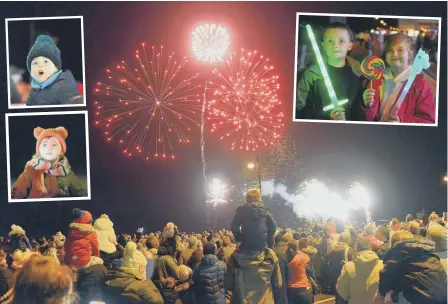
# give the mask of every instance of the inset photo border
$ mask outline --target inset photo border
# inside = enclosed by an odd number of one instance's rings
[[[64,111],[62,112],[11,113],[5,115],[7,167],[8,203],[25,202],[67,201],[84,200],[91,200],[88,111]]]
[[[40,109],[49,108],[82,107],[86,106],[86,83],[83,16],[63,16],[59,17],[11,18],[5,19],[8,98],[8,110],[36,108]]]
[[[297,12],[296,17],[293,122],[308,122],[416,126],[438,126],[440,79],[440,59],[441,37],[441,17],[435,17],[308,13]],[[416,75],[408,91],[405,90],[413,75]],[[420,55],[420,60],[413,61],[416,55]],[[326,33],[325,43],[323,37],[323,29]],[[330,55],[332,63],[328,65]],[[314,36],[313,42],[309,35]]]

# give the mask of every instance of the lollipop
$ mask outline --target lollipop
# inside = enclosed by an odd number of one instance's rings
[[[385,68],[385,64],[383,60],[380,58],[376,56],[369,56],[364,59],[361,64],[361,71],[364,76],[365,77],[370,80],[376,80],[381,79],[384,73]],[[370,86],[372,89],[372,82],[370,82]]]

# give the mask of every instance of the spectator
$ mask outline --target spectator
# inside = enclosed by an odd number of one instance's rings
[[[133,242],[128,242],[124,251],[123,264],[118,271],[113,270],[109,272],[105,280],[106,289],[105,289],[108,298],[107,303],[142,303],[163,304],[164,302],[160,293],[152,281],[146,278],[146,266],[147,262],[145,257],[141,252],[137,250],[137,244]]]
[[[267,245],[270,249],[273,247],[274,237],[276,230],[276,223],[270,210],[264,207],[262,203],[260,191],[256,189],[252,189],[247,192],[246,199],[246,204],[238,208],[231,224],[231,229],[236,241],[241,241],[240,250],[255,251],[263,250]]]
[[[375,252],[383,245],[381,241],[375,236],[377,228],[374,222],[371,222],[366,225],[364,229],[364,234],[362,237],[367,239],[371,242],[372,250]]]
[[[32,248],[31,247],[29,240],[23,228],[17,225],[12,224],[14,225],[11,226],[11,231],[9,232],[9,236],[11,239],[11,244],[10,249],[12,253],[16,250],[20,250],[23,252],[28,251]]]
[[[216,245],[213,243],[207,243],[203,249],[204,257],[201,263],[196,266],[193,272],[194,291],[197,304],[225,304],[226,302],[224,286],[226,271],[226,266],[224,262],[218,260],[216,255],[217,251]]]
[[[230,238],[226,236],[223,240],[223,245],[220,249],[218,253],[218,258],[225,263],[227,263],[228,260],[235,250],[235,248],[236,247],[232,246]]]
[[[355,304],[372,303],[373,300],[378,289],[379,279],[379,273],[383,266],[382,262],[372,250],[371,244],[369,240],[361,237],[356,244],[356,252],[353,256],[353,260],[347,263],[343,266],[341,274],[338,279],[336,286],[337,291],[340,297],[341,297],[350,304]]]
[[[305,304],[312,303],[313,294],[312,293],[311,286],[308,280],[306,272],[307,267],[310,262],[310,257],[304,253],[299,250],[299,244],[295,241],[290,241],[287,245],[286,253],[287,259],[289,262],[289,270],[288,293],[288,302],[292,304]]]
[[[98,237],[99,246],[100,252],[100,256],[106,264],[110,264],[113,260],[121,257],[121,253],[117,249],[117,238],[113,227],[113,223],[106,214],[103,214],[95,221],[93,226]]]
[[[382,246],[376,252],[379,258],[382,260],[385,253],[389,250],[390,246],[390,232],[388,228],[383,226],[379,226],[381,227],[378,227],[376,232],[375,235],[376,236],[378,240],[383,242]]]
[[[444,227],[436,225],[434,225],[428,229],[427,234],[428,238],[434,242],[435,242],[435,254],[439,257],[442,264],[446,272],[447,270],[447,229]]]
[[[16,304],[31,303],[55,303],[62,304],[67,302],[71,303],[76,297],[73,291],[72,271],[66,266],[60,266],[54,259],[38,255],[33,255],[27,262],[19,272],[17,276],[14,288],[14,299],[12,303]]]
[[[15,278],[13,274],[10,270],[5,267],[0,267],[0,303],[5,304],[10,304],[13,298],[13,288],[15,280]]]
[[[189,240],[188,248],[184,249],[181,254],[179,264],[182,265],[186,265],[190,259],[193,253],[197,248],[198,241],[196,237],[192,236]]]
[[[409,232],[405,231],[396,231],[391,239],[391,248],[386,254],[383,261],[384,266],[380,273],[379,289],[376,297],[373,303],[378,304],[385,303],[391,299],[396,303],[398,301],[406,301],[413,304],[428,303],[447,303],[447,293],[446,289],[447,281],[447,275],[439,259],[434,255],[435,247],[432,241],[420,239],[413,239],[413,235]]]

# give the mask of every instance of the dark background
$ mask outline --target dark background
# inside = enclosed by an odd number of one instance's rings
[[[293,138],[299,152],[299,175],[288,183],[292,191],[304,180],[315,178],[325,181],[336,191],[345,190],[354,180],[366,185],[373,194],[372,215],[378,219],[404,218],[407,213],[435,209],[441,212],[447,209],[447,189],[441,180],[447,169],[446,44],[446,30],[442,31],[439,127],[382,126],[309,123],[292,123],[295,47],[296,12],[367,14],[380,15],[387,11],[388,15],[443,17],[441,29],[446,29],[446,2],[399,2],[296,2],[236,2],[96,3],[0,3],[0,18],[35,16],[84,15],[87,92],[87,103],[89,109],[92,201],[7,204],[6,186],[0,206],[0,234],[6,234],[11,224],[19,224],[32,233],[52,233],[69,226],[71,209],[75,207],[88,209],[96,216],[106,212],[115,223],[116,230],[132,232],[143,223],[146,231],[159,230],[169,221],[175,221],[182,231],[201,231],[207,228],[200,158],[199,129],[190,146],[184,148],[176,146],[178,160],[163,162],[145,162],[139,159],[126,159],[120,152],[117,143],[107,143],[100,129],[93,126],[94,83],[105,79],[105,68],[124,60],[132,59],[133,51],[142,40],[155,45],[163,44],[165,49],[191,57],[190,37],[194,27],[203,21],[211,21],[228,27],[231,38],[230,51],[256,49],[269,55],[280,78],[281,88],[279,97],[284,101],[286,122],[285,134]],[[252,155],[229,151],[230,143],[220,141],[207,132],[206,156],[209,178],[218,175],[227,179],[230,185],[243,178],[237,175]],[[280,225],[294,223],[293,211],[279,202],[268,204]],[[233,204],[219,209],[223,227],[229,227],[232,213],[237,206]],[[203,82],[210,74],[212,67],[190,60],[190,69],[200,72]],[[4,102],[3,111],[7,112],[6,81],[4,77],[2,94]],[[0,52],[4,52],[4,42],[0,40]],[[7,159],[2,149],[0,158]]]
[[[57,45],[61,52],[62,65],[62,69],[67,69],[71,71],[77,81],[83,83],[82,56],[82,42],[81,21],[80,17],[75,19],[42,20],[8,21],[9,62],[10,64],[27,70],[26,63],[26,59],[30,49],[39,35],[43,34],[58,38]],[[28,71],[24,76],[24,80],[30,82]],[[34,24],[34,34],[31,28],[31,24]]]
[[[67,151],[65,154],[75,174],[81,176],[86,175],[87,171],[86,153],[85,118],[85,114],[66,114],[64,115],[50,115],[28,116],[10,116],[9,121],[10,169],[11,179],[16,179],[22,173],[26,163],[35,154],[36,148],[36,140],[33,133],[34,129],[39,126],[45,129],[50,128],[55,128],[61,126],[65,127],[69,133],[66,139]]]

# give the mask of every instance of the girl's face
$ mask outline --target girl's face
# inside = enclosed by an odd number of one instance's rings
[[[51,162],[58,160],[62,153],[62,147],[59,141],[56,137],[47,137],[42,140],[39,147],[40,155],[44,160]]]
[[[39,56],[32,60],[31,65],[31,74],[32,78],[33,78],[40,83],[44,82],[49,79],[52,75],[58,71],[57,67],[54,64],[51,60],[45,57]]]
[[[405,43],[401,42],[397,42],[391,46],[391,49],[386,54],[386,62],[389,67],[395,70],[401,71],[405,70],[408,66],[411,55],[409,52],[408,48],[406,47]]]

